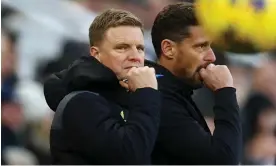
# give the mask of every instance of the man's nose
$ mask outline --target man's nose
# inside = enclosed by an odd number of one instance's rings
[[[208,62],[212,63],[216,61],[216,57],[212,49],[209,49],[206,54],[204,60],[204,61],[208,61]]]
[[[140,63],[141,61],[141,59],[137,57],[133,57],[129,58],[129,61],[137,63]]]
[[[133,49],[129,54],[129,61],[135,62],[136,63],[140,63],[141,61],[141,57],[142,57],[141,53],[138,53],[140,52],[136,49]]]

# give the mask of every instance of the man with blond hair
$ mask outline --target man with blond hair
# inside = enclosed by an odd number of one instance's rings
[[[159,125],[160,95],[157,89],[157,83],[154,68],[144,67],[144,59],[145,55],[144,48],[143,27],[141,21],[131,13],[126,11],[110,9],[97,16],[89,28],[90,50],[90,56],[83,57],[76,61],[67,69],[59,73],[53,75],[45,82],[44,89],[45,98],[50,108],[56,113],[51,128],[50,143],[51,147],[52,163],[62,165],[68,164],[73,165],[86,164],[84,165],[105,164],[151,164],[150,158],[157,134]]]

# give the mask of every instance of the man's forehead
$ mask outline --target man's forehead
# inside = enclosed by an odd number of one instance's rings
[[[193,26],[189,27],[189,30],[190,34],[188,38],[189,41],[193,43],[198,43],[211,42],[210,38],[208,36],[205,32],[203,28],[200,26]]]
[[[119,28],[120,27],[116,28],[112,28],[107,31],[105,35],[105,39],[110,43],[121,43],[138,44],[144,44],[144,39],[142,31],[137,27],[125,27]]]

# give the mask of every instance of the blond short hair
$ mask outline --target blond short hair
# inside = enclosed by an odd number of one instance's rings
[[[89,36],[90,46],[94,46],[102,42],[103,39],[106,31],[110,28],[114,27],[123,26],[128,26],[139,27],[143,32],[143,25],[140,19],[130,12],[129,11],[114,9],[108,9],[101,14],[96,17],[90,26],[89,31]]]

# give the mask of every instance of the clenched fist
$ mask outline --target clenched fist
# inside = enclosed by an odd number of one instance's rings
[[[126,77],[127,82],[121,81],[120,82],[121,85],[130,91],[134,92],[135,91],[140,88],[145,88],[147,87],[152,88],[157,90],[157,81],[154,68],[150,68],[146,66],[144,67],[140,67],[138,68],[134,67],[129,70]]]
[[[233,79],[231,74],[227,66],[223,65],[219,65],[209,64],[204,70],[204,68],[200,70],[200,75],[204,83],[207,87],[213,91],[215,91],[222,88],[229,87],[233,87]]]

